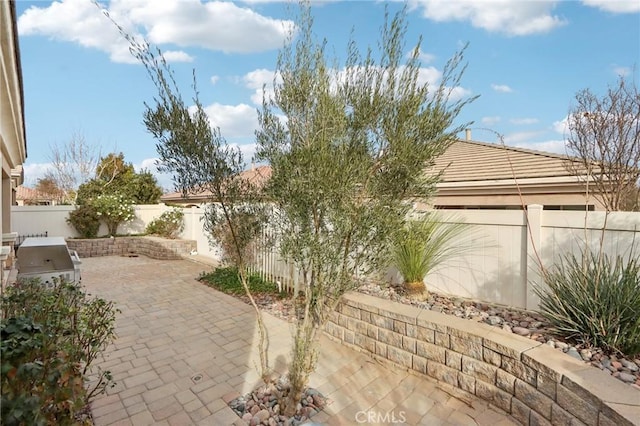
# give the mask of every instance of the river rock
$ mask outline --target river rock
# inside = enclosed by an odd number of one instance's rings
[[[527,336],[530,334],[530,330],[526,328],[517,326],[519,327],[514,327],[512,328],[512,332],[521,336]]]
[[[583,361],[582,357],[581,356],[575,347],[574,348],[573,346],[568,349],[567,354],[581,361]]]
[[[632,372],[635,372],[639,370],[639,367],[634,362],[624,359],[621,362],[622,366]]]
[[[620,372],[619,376],[617,377],[621,380],[626,383],[632,383],[636,381],[636,377],[634,375],[623,372]]]

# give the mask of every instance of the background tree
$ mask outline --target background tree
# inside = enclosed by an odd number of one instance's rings
[[[65,193],[62,189],[58,187],[57,183],[51,178],[44,177],[38,179],[36,185],[35,189],[42,195],[52,199],[58,204],[63,204],[67,201]]]
[[[111,153],[101,158],[95,169],[95,177],[81,185],[78,190],[77,203],[83,204],[103,194],[112,195],[122,195],[135,204],[154,204],[158,202],[163,191],[159,186],[155,177],[147,169],[136,174],[133,164],[125,162],[124,155],[121,151],[119,154]]]
[[[602,202],[608,211],[616,211],[637,204],[637,187],[640,176],[640,95],[635,84],[620,77],[616,85],[609,86],[604,96],[598,96],[589,89],[582,90],[575,96],[575,103],[570,109],[568,117],[568,134],[566,142],[569,154],[579,159],[579,164],[569,167],[586,169],[594,189],[593,195]]]
[[[406,33],[405,11],[386,18],[376,56],[369,50],[362,56],[354,42],[349,43],[346,63],[342,71],[336,62],[326,58],[325,41],[315,41],[312,31],[313,20],[307,3],[298,22],[298,33],[295,42],[292,36],[279,55],[277,70],[281,83],[274,79],[275,94],[273,99],[265,99],[259,117],[261,127],[257,133],[257,157],[272,166],[272,176],[267,186],[267,195],[276,205],[272,225],[277,227],[281,254],[292,261],[303,274],[304,299],[298,310],[303,314],[296,324],[292,354],[288,375],[290,387],[282,402],[285,416],[293,415],[315,365],[318,335],[343,294],[357,285],[357,277],[380,269],[389,262],[393,233],[402,227],[413,200],[428,198],[434,191],[436,178],[426,178],[424,172],[455,138],[465,125],[455,126],[453,122],[462,108],[470,99],[450,102],[449,95],[458,84],[464,69],[462,52],[455,55],[445,66],[440,84],[433,87],[419,81],[419,41],[405,62],[404,38]]]
[[[89,144],[84,135],[80,132],[76,130],[65,144],[61,145],[56,144],[51,146],[51,153],[49,158],[51,162],[52,168],[45,173],[44,178],[53,182],[63,193],[64,203],[74,203],[76,196],[76,192],[79,186],[90,179],[94,172],[100,156],[100,146],[96,144]]]

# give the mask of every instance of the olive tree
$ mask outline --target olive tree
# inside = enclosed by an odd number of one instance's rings
[[[640,178],[640,94],[635,84],[620,77],[616,85],[609,86],[606,93],[600,97],[587,88],[576,94],[574,104],[570,109],[567,121],[568,133],[565,143],[570,154],[579,160],[572,163],[573,167],[586,171],[591,184],[595,190],[593,195],[601,201],[607,211],[613,211],[638,208],[638,182]]]
[[[370,48],[363,55],[353,41],[348,44],[346,62],[342,67],[328,58],[325,41],[318,41],[312,33],[313,20],[307,4],[299,15],[297,35],[292,34],[279,55],[273,97],[264,99],[259,116],[260,128],[257,132],[257,158],[272,165],[272,176],[265,191],[275,206],[271,225],[277,230],[281,254],[292,261],[302,275],[304,296],[298,307],[301,314],[296,324],[288,375],[289,387],[281,402],[286,416],[293,415],[315,365],[319,335],[343,293],[355,287],[359,275],[375,271],[389,261],[393,232],[401,228],[414,199],[424,200],[433,194],[437,177],[425,177],[425,171],[466,125],[455,125],[454,121],[464,105],[473,99],[452,100],[450,96],[460,80],[464,69],[462,52],[457,53],[446,65],[439,83],[432,86],[420,80],[419,41],[407,59],[404,42],[407,28],[404,11],[392,16],[386,15],[378,50],[375,54]]]
[[[204,194],[208,205],[205,210],[203,227],[207,233],[211,245],[219,243],[222,237],[232,241],[227,246],[234,252],[228,254],[237,267],[240,280],[256,313],[259,338],[258,347],[260,362],[259,373],[265,382],[270,380],[271,374],[268,357],[268,334],[262,315],[249,289],[248,281],[247,246],[260,234],[265,217],[257,186],[252,181],[239,177],[244,168],[243,157],[239,149],[228,144],[220,129],[212,125],[199,99],[194,71],[193,84],[194,95],[192,100],[194,105],[188,106],[183,99],[172,70],[159,49],[154,49],[146,42],[137,41],[112,20],[130,44],[131,53],[144,65],[157,90],[153,105],[145,103],[144,124],[157,141],[156,147],[159,157],[158,171],[171,173],[175,189],[184,194]],[[110,19],[108,12],[102,11]]]

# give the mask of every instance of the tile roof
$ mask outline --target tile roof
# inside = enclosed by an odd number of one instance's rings
[[[572,162],[577,165],[576,160],[563,155],[501,145],[464,140],[456,140],[436,161],[432,171],[444,171],[442,182],[456,182],[513,179],[519,179],[549,177],[566,177],[576,175],[567,169],[567,165]]]
[[[52,198],[50,195],[42,193],[36,189],[27,187],[21,185],[16,188],[16,200],[48,200]]]
[[[243,171],[239,176],[242,179],[244,179],[260,188],[264,186],[271,176],[272,171],[270,166],[265,165],[261,166],[253,167],[251,169]],[[212,195],[210,191],[201,191],[195,192],[195,191],[187,194],[186,200],[183,196],[182,192],[173,192],[165,194],[161,197],[161,201],[173,201],[177,202],[184,201],[194,201],[199,200],[204,201],[208,201]]]

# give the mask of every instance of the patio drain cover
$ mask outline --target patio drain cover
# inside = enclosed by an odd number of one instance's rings
[[[191,377],[192,382],[197,383],[202,380],[203,377],[201,373],[198,373]]]

